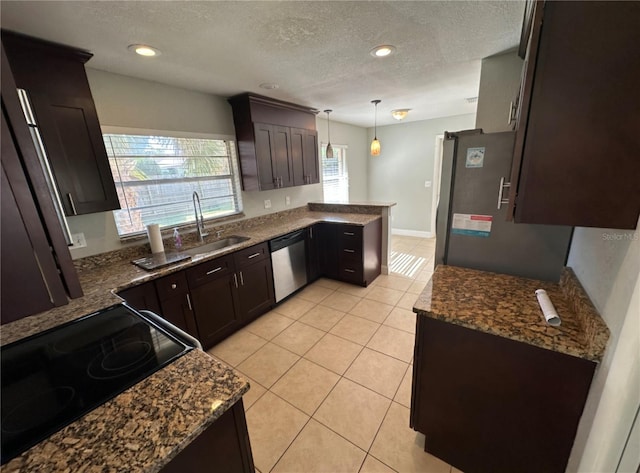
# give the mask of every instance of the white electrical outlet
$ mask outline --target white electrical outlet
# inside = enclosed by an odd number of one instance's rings
[[[285,199],[285,205],[287,205],[287,206],[291,204],[291,200],[290,196],[286,196]]]
[[[87,246],[87,245],[84,233],[71,234],[73,245],[71,249],[83,248]]]
[[[425,189],[426,188],[430,188],[432,184],[432,181],[428,180],[426,180],[424,184]]]
[[[265,200],[264,201],[264,208],[267,209],[271,208],[271,200],[267,199]]]

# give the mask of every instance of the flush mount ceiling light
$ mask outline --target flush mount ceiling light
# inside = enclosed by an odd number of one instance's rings
[[[325,154],[327,159],[331,159],[334,158],[334,154],[332,146],[330,142],[330,124],[329,115],[332,111],[331,109],[324,110],[324,111],[327,115],[328,137],[328,143],[327,145]]]
[[[259,87],[265,89],[269,90],[278,89],[279,87],[279,85],[275,83],[268,83],[267,82],[259,84]]]
[[[148,45],[142,44],[132,44],[128,46],[128,50],[142,56],[147,57],[152,57],[160,55],[162,53],[158,49]]]
[[[388,56],[392,54],[396,51],[396,48],[392,45],[380,45],[370,50],[370,54],[375,57],[384,57]]]
[[[375,108],[374,123],[374,138],[371,144],[371,156],[379,156],[381,151],[381,147],[380,142],[377,138],[377,106],[382,100],[377,99],[370,102],[373,103]]]
[[[396,109],[391,112],[393,118],[399,121],[405,119],[411,109]]]

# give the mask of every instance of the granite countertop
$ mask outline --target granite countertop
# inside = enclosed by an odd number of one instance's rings
[[[249,383],[228,366],[198,349],[185,355],[30,449],[0,468],[0,472],[117,472],[127,465],[127,471],[156,473],[249,390]],[[124,250],[95,256],[75,263],[85,296],[71,300],[69,304],[4,325],[0,333],[2,346],[123,301],[115,292],[182,270],[196,264],[234,252],[322,221],[365,225],[379,218],[379,214],[338,213],[297,209],[293,211],[254,219],[253,224],[223,226],[222,238],[232,234],[250,237],[248,241],[181,263],[149,272],[135,266],[130,261],[141,255],[142,248]],[[185,242],[184,250],[199,244]],[[202,245],[217,239],[208,237]]]
[[[43,472],[125,472],[156,473],[243,396],[249,388],[248,382],[229,367],[201,351],[192,350],[180,358],[69,425],[1,467],[1,471],[6,473]]]
[[[566,267],[559,283],[554,283],[445,265],[439,265],[414,306],[414,313],[487,333],[522,342],[538,347],[597,362],[601,361],[609,335],[609,330],[591,302],[571,269]],[[545,322],[535,294],[536,289],[546,290],[562,321],[561,326],[553,327]]]

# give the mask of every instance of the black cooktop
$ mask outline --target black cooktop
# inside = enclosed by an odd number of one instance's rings
[[[190,347],[134,310],[123,304],[119,304],[31,337],[23,339],[1,348],[1,465],[6,463],[39,442],[186,353]]]

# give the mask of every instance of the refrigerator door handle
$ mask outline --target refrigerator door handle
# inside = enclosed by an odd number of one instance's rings
[[[505,178],[501,177],[499,186],[499,190],[497,204],[497,209],[500,210],[502,205],[504,204],[508,204],[509,203],[509,199],[507,198],[503,198],[504,189],[506,188],[510,188],[511,187],[511,183],[509,182],[505,182]]]

